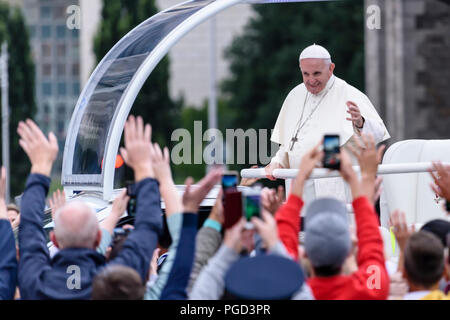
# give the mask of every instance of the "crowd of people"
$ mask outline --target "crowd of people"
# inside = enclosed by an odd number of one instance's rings
[[[126,209],[129,198],[124,191],[114,200],[109,216],[99,223],[96,214],[87,204],[77,201],[66,201],[64,193],[58,191],[49,199],[54,225],[50,238],[54,246],[49,251],[43,223],[52,166],[58,154],[57,140],[51,132],[47,138],[32,120],[20,122],[18,128],[19,142],[31,162],[31,169],[19,207],[5,203],[5,169],[1,169],[0,190],[0,299],[129,299],[142,300],[188,299],[205,300],[234,299],[359,300],[414,299],[436,300],[449,299],[450,283],[450,221],[442,219],[429,221],[419,231],[408,226],[404,212],[396,211],[391,213],[390,221],[400,252],[396,271],[389,270],[378,218],[374,205],[378,194],[377,170],[385,147],[377,148],[372,136],[362,135],[354,147],[340,148],[340,174],[352,191],[355,228],[350,228],[346,204],[332,198],[320,198],[305,204],[302,198],[304,186],[312,171],[322,160],[324,155],[319,144],[303,156],[298,172],[285,201],[283,189],[261,189],[262,216],[251,218],[252,229],[248,228],[244,217],[230,227],[224,228],[224,211],[221,192],[203,225],[198,229],[198,213],[201,202],[222,177],[223,168],[215,168],[194,186],[191,178],[187,178],[185,192],[180,196],[173,181],[168,150],[151,141],[151,126],[138,117],[130,116],[124,127],[124,146],[120,151],[125,163],[134,171],[136,202],[136,213],[133,227],[116,228]],[[450,168],[436,162],[430,173],[434,182],[431,187],[438,196],[450,201]],[[163,228],[165,218],[172,241],[167,251],[162,254],[161,235]],[[353,170],[350,154],[357,158],[361,171],[360,176]],[[161,208],[161,198],[165,204],[164,213]],[[247,185],[256,181],[242,181]],[[303,210],[305,219],[300,219]]]

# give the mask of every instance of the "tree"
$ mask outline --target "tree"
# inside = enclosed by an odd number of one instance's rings
[[[153,136],[155,140],[164,145],[169,144],[171,133],[178,125],[179,114],[181,107],[181,103],[172,101],[169,95],[168,80],[169,82],[169,60],[167,56],[160,62],[142,88],[132,108],[131,113],[135,115],[141,115],[145,122],[151,122],[153,129]],[[98,63],[112,47],[126,34],[140,23],[158,12],[156,5],[154,0],[103,0],[102,18],[100,26],[94,42],[94,50]]]
[[[236,128],[272,129],[284,99],[292,88],[302,82],[297,60],[302,49],[314,43],[322,45],[329,50],[336,65],[335,74],[361,90],[364,90],[364,74],[363,70],[364,56],[364,2],[359,0],[330,2],[254,5],[256,16],[246,25],[243,35],[234,39],[226,54],[231,63],[230,69],[231,75],[222,85],[222,90],[227,99],[229,108],[244,111],[240,113],[234,124]]]
[[[18,143],[19,138],[16,132],[18,122],[27,118],[33,118],[36,112],[35,91],[35,68],[32,60],[29,39],[29,34],[22,15],[20,9],[16,8],[11,9],[7,4],[0,2],[0,43],[6,40],[8,44],[9,64],[8,70],[9,82],[9,94],[10,116],[9,128],[10,140],[10,177],[11,197],[22,193],[25,186],[25,181],[30,169],[30,165],[26,155],[21,148]]]

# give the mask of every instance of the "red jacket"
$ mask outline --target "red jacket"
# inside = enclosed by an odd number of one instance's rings
[[[340,275],[329,277],[314,277],[309,279],[308,283],[311,288],[316,299],[321,300],[350,300],[379,299],[383,300],[388,297],[389,289],[389,278],[385,266],[383,242],[378,226],[378,221],[373,207],[366,197],[359,197],[353,201],[353,205],[357,230],[358,246],[358,253],[357,257],[358,269],[359,270],[350,275]],[[298,237],[300,230],[300,213],[304,203],[301,198],[291,194],[285,204],[280,208],[276,214],[276,218],[279,236],[290,255],[296,260],[298,259]]]

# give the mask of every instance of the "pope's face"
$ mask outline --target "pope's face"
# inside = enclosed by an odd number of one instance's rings
[[[323,59],[308,58],[300,60],[300,68],[302,73],[303,81],[308,91],[313,94],[317,94],[321,92],[325,87],[334,70],[334,63],[329,64]]]

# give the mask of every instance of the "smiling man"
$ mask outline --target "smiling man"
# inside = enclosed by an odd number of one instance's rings
[[[323,47],[315,44],[304,49],[300,55],[299,64],[303,79],[303,83],[291,90],[284,102],[273,131],[271,141],[280,144],[280,149],[265,169],[268,179],[274,179],[273,170],[279,168],[298,168],[302,156],[322,139],[325,134],[338,134],[340,138],[340,146],[351,143],[354,135],[373,134],[376,144],[391,138],[382,120],[366,95],[333,74],[335,66],[328,51]],[[337,178],[311,180],[305,189],[304,200],[311,200],[323,196],[333,196],[342,200],[349,198],[349,192],[345,190],[342,179]]]

